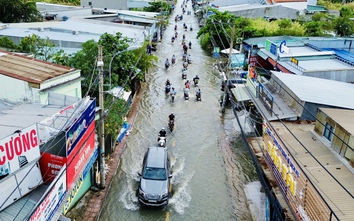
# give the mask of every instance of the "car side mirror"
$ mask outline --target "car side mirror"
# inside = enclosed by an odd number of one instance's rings
[[[139,171],[138,174],[139,176],[143,176],[142,175]]]
[[[168,177],[168,178],[172,178],[172,174],[171,173]]]

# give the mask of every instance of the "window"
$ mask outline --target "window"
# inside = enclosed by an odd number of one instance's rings
[[[332,126],[328,123],[326,123],[324,132],[323,136],[328,140],[331,142],[333,137],[333,132],[334,130],[333,126]]]

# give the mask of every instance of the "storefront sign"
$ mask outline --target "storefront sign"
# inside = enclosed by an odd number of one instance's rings
[[[92,100],[82,114],[68,130],[67,129],[66,136],[66,142],[67,156],[69,156],[72,151],[75,147],[78,142],[86,131],[88,126],[92,123],[95,117],[95,106],[96,108],[95,100]]]
[[[36,126],[35,124],[31,126],[21,130],[1,140],[0,141],[0,175],[4,176],[5,175],[10,174],[24,166],[26,164],[36,159],[40,156],[38,135]]]

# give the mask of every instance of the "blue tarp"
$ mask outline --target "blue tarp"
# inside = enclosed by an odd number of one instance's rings
[[[130,124],[127,122],[125,122],[122,127],[118,136],[117,141],[120,142],[121,142],[125,135],[127,131],[130,127]]]

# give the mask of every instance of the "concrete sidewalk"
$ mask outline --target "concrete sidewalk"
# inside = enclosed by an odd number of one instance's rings
[[[103,204],[110,189],[111,182],[113,178],[117,171],[120,162],[120,158],[125,148],[126,144],[127,136],[124,136],[121,142],[117,144],[115,148],[113,153],[106,157],[106,165],[110,168],[106,176],[106,188],[97,192],[89,191],[76,207],[71,210],[66,216],[72,220],[79,221],[97,221]],[[137,116],[141,98],[143,88],[140,89],[135,95],[129,111],[126,117],[131,128],[134,123]]]

